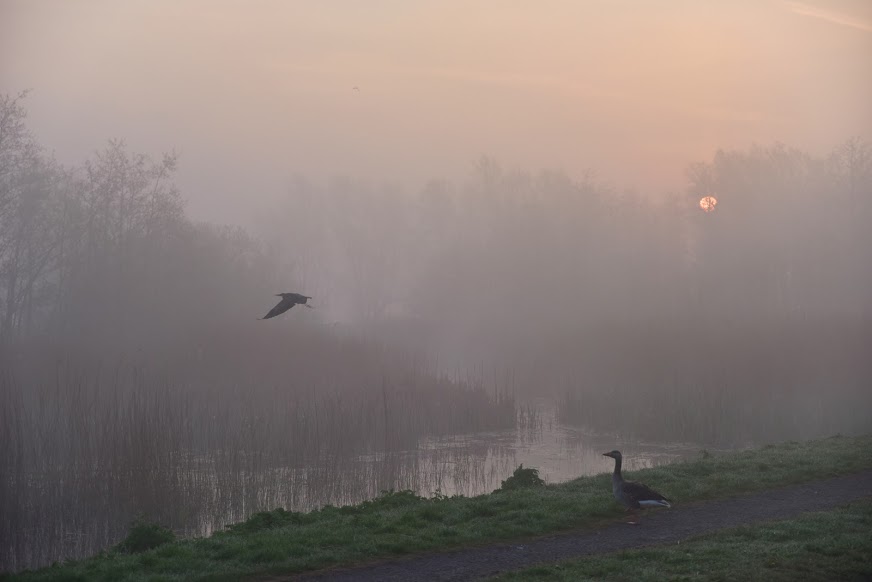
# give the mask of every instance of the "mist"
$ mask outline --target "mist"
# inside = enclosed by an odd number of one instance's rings
[[[255,9],[232,2],[199,3],[91,1],[59,6],[36,2],[3,0],[0,27],[0,89],[7,93],[34,88],[28,103],[34,130],[63,163],[79,164],[108,138],[125,138],[135,150],[154,154],[175,149],[184,157],[177,179],[195,217],[249,226],[257,201],[269,201],[298,173],[320,182],[342,175],[417,189],[429,179],[461,180],[482,154],[513,168],[560,168],[576,178],[592,171],[607,183],[652,195],[684,189],[686,163],[709,159],[717,149],[744,149],[755,143],[784,142],[821,156],[852,135],[868,135],[872,129],[872,77],[868,65],[872,16],[867,2],[670,2],[641,6],[628,2],[552,2],[544,9],[491,2],[461,5],[380,1],[361,6],[325,1],[316,7],[284,2],[263,2]]]
[[[525,453],[496,437],[523,440],[570,434],[571,454],[543,470],[552,481],[601,470],[589,443],[619,438],[652,465],[702,447],[730,448],[872,430],[872,142],[872,13],[865,2],[550,3],[547,9],[484,2],[472,5],[378,2],[365,4],[90,2],[58,4],[0,0],[0,442],[1,538],[0,567],[15,570],[91,554],[117,542],[131,517],[144,513],[192,536],[209,534],[262,509],[356,503],[391,488],[476,494],[492,489]],[[313,298],[276,318],[259,321],[286,291]],[[456,449],[461,434],[474,445]]]

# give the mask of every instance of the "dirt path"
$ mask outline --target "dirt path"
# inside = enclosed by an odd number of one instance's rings
[[[269,582],[297,580],[315,581],[456,581],[480,578],[544,563],[552,563],[588,555],[659,544],[673,543],[693,536],[752,523],[793,517],[804,512],[826,510],[856,500],[872,496],[872,470],[851,475],[812,482],[728,499],[678,505],[669,510],[652,511],[638,526],[616,523],[600,529],[565,533],[532,539],[382,561],[356,567],[338,568],[300,575],[270,578]]]

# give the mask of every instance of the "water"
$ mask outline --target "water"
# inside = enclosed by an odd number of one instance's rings
[[[537,468],[547,483],[557,483],[581,476],[612,471],[613,461],[601,453],[617,448],[624,452],[626,470],[655,466],[697,456],[701,447],[691,444],[631,442],[558,424],[551,410],[527,428],[423,439],[415,449],[324,459],[304,467],[267,467],[221,456],[192,458],[180,456],[178,466],[170,471],[133,470],[124,475],[87,472],[58,475],[18,475],[5,481],[8,497],[3,503],[4,519],[1,569],[14,571],[92,555],[118,542],[125,534],[129,523],[137,514],[170,526],[181,536],[203,536],[245,518],[254,512],[282,507],[302,512],[327,505],[355,504],[378,495],[381,491],[410,489],[425,497],[437,494],[473,496],[493,491],[520,465]]]
[[[633,470],[660,465],[698,456],[702,447],[693,444],[636,442],[555,424],[538,430],[482,433],[425,441],[416,454],[427,458],[427,466],[430,471],[423,480],[427,485],[419,493],[425,495],[438,489],[445,495],[460,494],[468,496],[491,492],[520,464],[538,469],[540,476],[548,483],[559,483],[583,476],[613,471],[614,461],[601,454],[617,448],[624,453],[626,470]],[[465,475],[474,475],[475,479],[468,479]]]

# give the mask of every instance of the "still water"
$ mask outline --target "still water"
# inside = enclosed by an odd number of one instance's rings
[[[537,417],[527,428],[425,439],[415,449],[324,459],[302,468],[270,467],[220,455],[208,458],[180,456],[177,469],[156,472],[144,467],[121,475],[90,469],[77,473],[4,475],[3,522],[0,531],[0,571],[38,567],[66,559],[87,557],[118,542],[125,535],[129,522],[139,514],[173,528],[180,536],[204,536],[257,512],[282,507],[303,512],[327,505],[355,504],[378,495],[380,491],[410,489],[425,497],[435,494],[472,496],[496,490],[518,465],[537,468],[547,483],[558,483],[580,476],[612,471],[613,461],[601,453],[617,448],[624,452],[626,470],[648,467],[697,456],[701,447],[692,444],[633,442],[558,424],[552,412]]]

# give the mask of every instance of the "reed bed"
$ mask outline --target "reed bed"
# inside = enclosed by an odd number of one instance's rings
[[[379,346],[352,338],[291,335],[273,334],[281,343],[249,344],[244,354],[234,355],[222,340],[198,342],[187,360],[171,350],[153,357],[83,353],[53,345],[4,353],[0,371],[0,512],[5,517],[0,524],[0,570],[15,570],[93,554],[119,541],[138,514],[166,525],[182,535],[204,535],[264,510],[282,507],[298,510],[360,502],[388,489],[424,488],[423,480],[445,476],[425,476],[441,463],[433,451],[423,460],[413,453],[425,437],[511,428],[517,423],[514,398],[503,392],[486,391],[481,384],[451,380],[438,376],[413,357],[389,353]],[[475,479],[475,465],[465,478]]]

